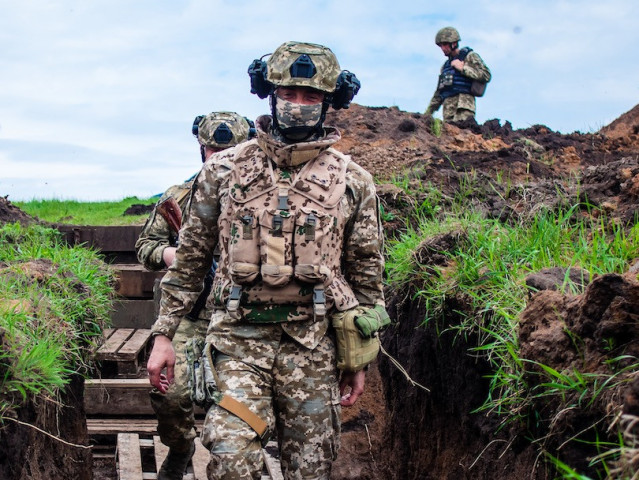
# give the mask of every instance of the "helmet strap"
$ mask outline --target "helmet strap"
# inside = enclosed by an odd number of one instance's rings
[[[200,151],[202,162],[203,164],[206,160],[206,156],[205,151],[206,148],[205,145],[201,144],[200,145]]]

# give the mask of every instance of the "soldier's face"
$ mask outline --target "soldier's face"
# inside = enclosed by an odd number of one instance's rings
[[[452,51],[452,44],[448,43],[440,43],[439,46],[445,56],[449,56]]]
[[[276,92],[277,96],[288,102],[305,105],[313,105],[322,103],[324,97],[324,93],[318,90],[306,87],[279,87]]]

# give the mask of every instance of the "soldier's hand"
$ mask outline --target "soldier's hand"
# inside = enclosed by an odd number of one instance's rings
[[[167,268],[170,267],[173,262],[177,248],[175,247],[168,246],[163,250],[162,255],[163,260]]]
[[[465,62],[458,59],[455,59],[451,61],[451,66],[457,70],[461,72],[463,70]]]
[[[166,393],[170,384],[174,381],[175,352],[170,339],[163,335],[157,335],[154,339],[154,345],[147,363],[147,369],[150,383],[162,393]],[[166,374],[161,373],[166,367]]]
[[[357,372],[344,372],[341,377],[339,386],[340,390],[341,400],[340,404],[343,406],[352,406],[357,400],[360,395],[364,392],[365,378],[365,370],[361,370]],[[345,394],[347,387],[350,387],[350,391]]]

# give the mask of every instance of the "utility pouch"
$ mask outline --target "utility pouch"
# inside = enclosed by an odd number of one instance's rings
[[[380,306],[374,308],[356,307],[346,311],[333,314],[332,323],[336,333],[337,347],[337,366],[340,370],[354,372],[362,369],[376,359],[380,349],[380,343],[378,335],[379,330],[390,323],[390,319],[385,320],[381,312],[376,309],[384,309]],[[363,328],[357,325],[359,317],[359,323],[363,325]],[[385,318],[389,318],[386,313]],[[366,336],[362,332],[364,331]]]
[[[191,338],[186,343],[187,372],[188,384],[192,402],[206,410],[215,404],[242,419],[253,429],[260,438],[264,446],[268,440],[268,423],[254,413],[243,403],[220,391],[217,377],[214,367],[214,351],[211,345],[201,338]]]
[[[445,73],[441,73],[439,77],[437,90],[441,90],[447,87],[449,87],[453,85],[453,74],[449,72]]]
[[[390,318],[384,307],[377,305],[372,308],[366,308],[364,313],[355,317],[354,322],[363,338],[372,338],[380,331],[387,327],[391,323]]]
[[[188,385],[192,402],[206,410],[214,403],[218,403],[221,396],[216,380],[213,367],[213,355],[211,347],[204,339],[198,338],[192,338],[187,341],[185,346],[186,350]]]

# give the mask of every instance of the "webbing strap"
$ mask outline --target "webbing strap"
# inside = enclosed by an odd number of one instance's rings
[[[254,413],[245,405],[239,401],[227,395],[223,395],[221,399],[217,404],[231,413],[235,415],[244,421],[257,433],[261,439],[264,435],[268,426],[266,422]]]

